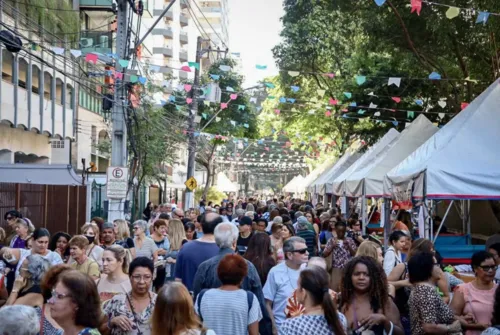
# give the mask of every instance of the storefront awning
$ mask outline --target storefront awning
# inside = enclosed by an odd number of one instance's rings
[[[39,184],[44,185],[68,185],[77,186],[82,185],[82,177],[77,175],[74,171],[71,165],[53,165],[31,164],[0,164],[0,182],[3,183]]]

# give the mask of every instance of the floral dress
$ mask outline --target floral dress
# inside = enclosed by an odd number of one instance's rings
[[[96,329],[88,328],[86,328],[84,329],[77,334],[79,335],[101,335],[100,332]]]
[[[112,328],[111,333],[113,335],[151,335],[151,326],[150,319],[151,319],[155,304],[157,295],[154,293],[150,292],[151,303],[140,313],[138,313],[134,316],[128,305],[127,294],[123,294],[115,295],[102,311],[107,315],[110,320],[115,317],[120,316],[126,316],[133,323],[133,327],[132,331],[127,332],[117,327]],[[128,293],[129,297],[130,293]]]

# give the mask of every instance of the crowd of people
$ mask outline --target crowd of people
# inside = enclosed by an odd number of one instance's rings
[[[326,208],[296,199],[271,199],[266,201],[250,198],[216,204],[201,202],[199,207],[185,212],[171,204],[155,205],[148,203],[142,219],[130,223],[124,220],[108,222],[97,216],[83,225],[76,236],[61,231],[54,234],[12,210],[5,214],[6,229],[0,229],[0,334],[83,335],[87,334],[138,335],[241,335],[358,334],[369,335],[474,334],[500,335],[500,290],[497,286],[500,243],[492,243],[472,256],[471,264],[475,277],[467,284],[444,269],[441,257],[430,240],[412,236],[411,218],[402,214],[392,224],[387,251],[376,237],[362,234],[362,223],[355,214],[347,218],[336,208]]]

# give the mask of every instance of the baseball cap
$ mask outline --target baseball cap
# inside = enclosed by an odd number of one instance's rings
[[[242,217],[239,221],[239,225],[241,226],[242,225],[252,225],[252,219],[250,217],[246,216]]]
[[[105,229],[114,229],[114,224],[110,222],[105,222],[102,227],[103,231]]]

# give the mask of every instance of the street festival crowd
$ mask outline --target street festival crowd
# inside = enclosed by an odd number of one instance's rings
[[[446,266],[430,240],[416,237],[410,212],[401,211],[392,220],[387,250],[375,235],[363,235],[362,223],[356,213],[345,217],[338,207],[328,208],[300,200],[282,198],[266,200],[250,198],[216,204],[201,202],[198,208],[185,212],[169,203],[157,206],[149,203],[143,213],[143,219],[130,223],[124,220],[107,222],[97,216],[82,226],[79,235],[70,236],[67,232],[49,232],[13,209],[5,214],[6,229],[0,229],[0,334],[5,335],[155,334],[178,335],[303,334],[328,335],[479,334],[491,335],[500,334],[500,290],[497,283],[500,278],[500,232],[488,239],[484,250],[473,254],[469,264],[474,276],[463,282]],[[373,206],[370,220],[377,223],[381,214]]]

